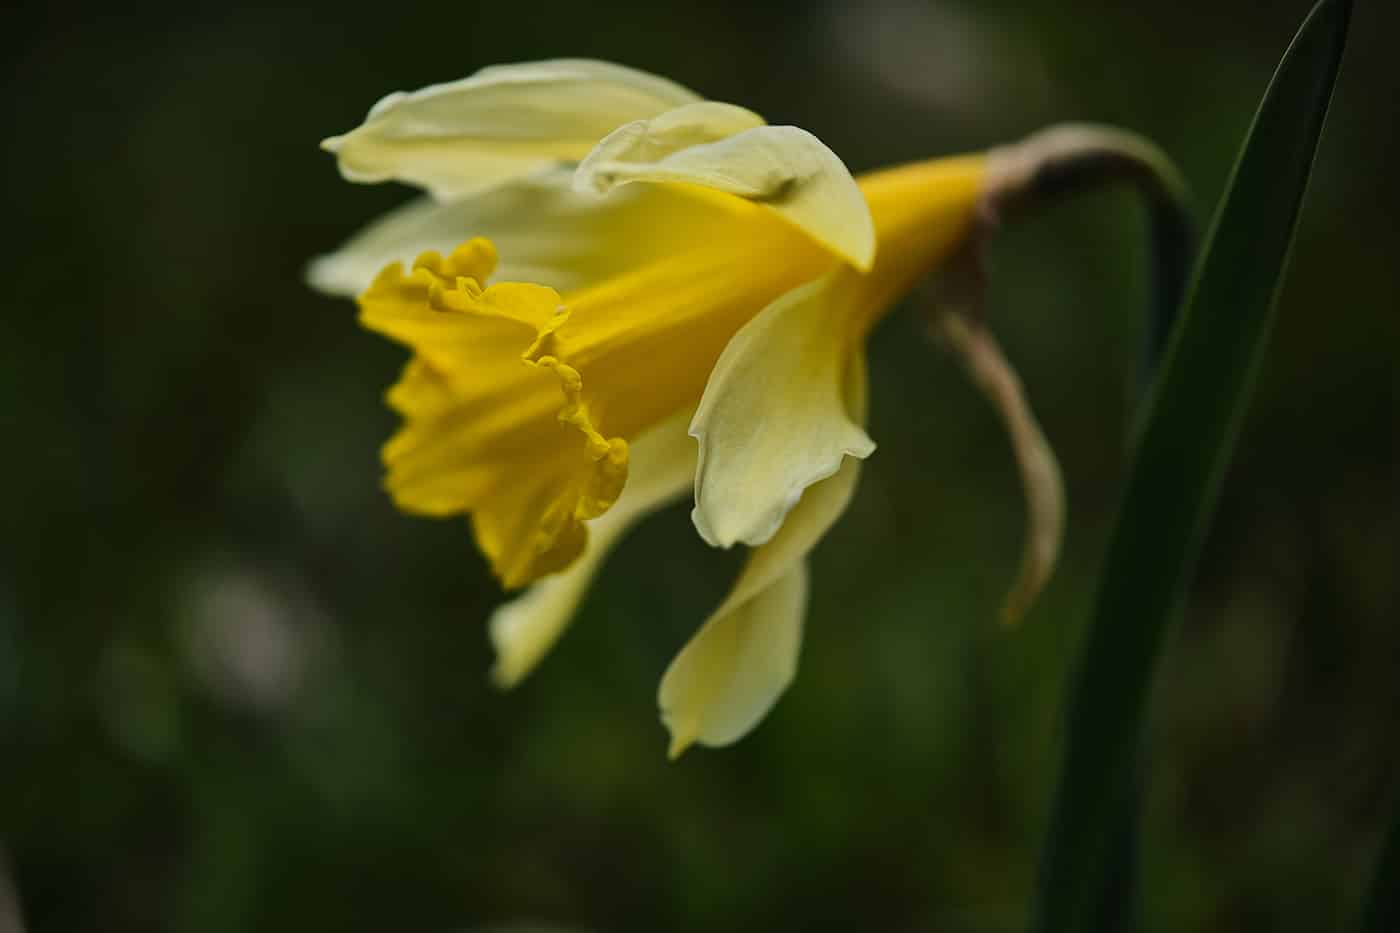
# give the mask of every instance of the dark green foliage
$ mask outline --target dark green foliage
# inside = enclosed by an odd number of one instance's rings
[[[1084,650],[1068,701],[1065,758],[1041,872],[1033,929],[1046,933],[1104,930],[1100,910],[1122,911],[1112,880],[1114,865],[1126,858],[1115,840],[1129,820],[1150,690],[1169,625],[1180,609],[1266,348],[1299,212],[1340,64],[1351,8],[1351,0],[1322,0],[1309,16],[1276,72],[1246,140],[1199,260],[1196,276],[1148,403],[1122,503],[1108,546]]]

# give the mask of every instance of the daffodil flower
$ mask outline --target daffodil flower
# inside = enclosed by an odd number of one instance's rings
[[[693,743],[717,746],[738,740],[761,720],[795,676],[808,591],[806,556],[844,511],[874,442],[866,432],[865,338],[898,298],[969,243],[998,161],[994,154],[939,158],[854,177],[832,151],[804,129],[769,125],[749,109],[708,100],[661,78],[603,62],[563,60],[487,68],[463,80],[381,99],[360,127],[324,142],[351,181],[398,180],[428,192],[310,266],[311,284],[332,294],[358,294],[362,324],[409,347],[413,355],[387,399],[404,423],[383,450],[387,488],[400,509],[431,516],[469,515],[477,543],[505,588],[529,587],[490,619],[498,683],[518,683],[559,638],[610,547],[643,517],[693,490],[693,524],[706,543],[752,548],[733,590],[673,661],[660,683],[659,702],[674,756]]]

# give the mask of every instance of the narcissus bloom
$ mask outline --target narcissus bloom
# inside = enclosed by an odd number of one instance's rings
[[[692,491],[694,527],[711,546],[753,548],[734,589],[677,656],[661,682],[659,701],[674,756],[690,744],[724,745],[744,735],[764,716],[794,676],[808,591],[806,556],[847,506],[863,459],[877,446],[866,432],[865,337],[895,301],[966,242],[995,161],[979,154],[910,164],[854,178],[833,151],[801,128],[771,125],[742,107],[708,101],[669,81],[608,63],[564,60],[487,68],[464,80],[386,97],[351,132],[324,141],[350,181],[406,181],[428,192],[311,265],[310,281],[327,292],[358,295],[363,325],[404,344],[413,355],[387,399],[404,423],[383,450],[389,492],[402,510],[433,516],[469,515],[476,541],[505,588],[528,587],[490,620],[500,684],[519,682],[559,637],[610,547],[640,518]]]

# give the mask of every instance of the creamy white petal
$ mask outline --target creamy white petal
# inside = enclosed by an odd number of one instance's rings
[[[741,127],[747,112],[720,111],[710,107],[687,107],[653,120],[649,125],[627,125],[602,141],[580,165],[576,185],[601,193],[631,182],[665,182],[701,185],[767,205],[837,255],[864,271],[872,267],[875,251],[875,235],[869,207],[846,166],[827,146],[807,131],[791,126],[758,126],[706,142],[724,129]]]
[[[865,458],[876,446],[851,415],[843,381],[854,341],[849,331],[852,272],[843,268],[791,291],[770,304],[731,338],[711,373],[690,431],[699,441],[693,520],[698,531],[709,544],[727,548],[738,541],[757,546],[771,538],[808,487],[836,473],[845,457]]]
[[[661,681],[658,698],[661,717],[671,736],[669,755],[674,758],[694,743],[718,747],[738,740],[760,722],[792,680],[796,667],[806,595],[805,557],[847,507],[859,474],[859,461],[849,459],[837,474],[811,488],[770,542],[752,552],[731,594],[675,658]]]
[[[333,253],[316,258],[307,269],[308,282],[329,294],[353,296],[363,291],[386,265],[396,261],[408,263],[424,251],[433,250],[445,255],[469,237],[484,236],[495,244],[501,260],[492,280],[536,282],[566,292],[724,234],[733,222],[714,197],[672,186],[631,185],[607,198],[578,193],[571,189],[572,170],[560,168],[513,180],[459,201],[442,203],[424,196],[376,220]]]
[[[765,120],[756,113],[735,105],[712,101],[704,101],[679,107],[648,120],[637,120],[619,127],[597,144],[578,167],[574,183],[580,190],[605,195],[619,180],[617,172],[658,161],[689,147],[716,142],[750,129],[765,125]]]
[[[682,496],[689,486],[693,475],[695,453],[693,443],[684,431],[690,415],[686,411],[650,429],[631,444],[629,481],[617,503],[605,515],[588,523],[589,538],[582,555],[564,571],[536,582],[519,596],[495,610],[488,623],[489,636],[498,656],[491,677],[500,687],[514,686],[536,666],[567,627],[609,551],[639,520]]]
[[[848,506],[859,476],[860,460],[847,458],[836,474],[810,488],[769,543],[752,551],[731,593],[672,662],[661,681],[658,697],[661,718],[671,734],[670,755],[674,758],[695,742],[716,747],[738,740],[758,723],[793,679],[801,628],[801,608],[805,601],[804,559]],[[866,377],[863,353],[855,353],[845,373],[845,396],[852,416],[863,422],[866,408]]]
[[[353,297],[364,291],[384,267],[395,261],[408,263],[419,254],[431,250],[447,255],[462,239],[463,215],[471,211],[461,203],[439,203],[428,197],[419,197],[373,221],[334,252],[316,257],[307,265],[306,282],[318,291],[335,296]]]
[[[571,58],[484,68],[466,79],[388,95],[372,107],[364,123],[350,132],[324,140],[323,147],[336,154],[342,176],[356,182],[402,181],[426,188],[438,198],[455,197],[533,171],[554,162],[579,160],[601,139],[625,122],[647,118],[700,99],[693,92],[664,78],[606,62]]]
[[[751,731],[776,703],[796,674],[808,593],[808,575],[805,561],[800,561],[776,581],[743,604],[710,620],[676,658],[663,681],[663,718],[672,734],[668,755],[675,759],[694,741],[714,747],[732,743]],[[666,713],[668,700],[674,713]]]

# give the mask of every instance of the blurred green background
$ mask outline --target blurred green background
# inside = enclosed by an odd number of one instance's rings
[[[1309,4],[1217,0],[1143,5],[1073,0],[882,0],[861,4],[576,4],[518,4],[50,6],[7,12],[0,106],[6,239],[0,342],[0,478],[8,495],[0,549],[0,840],[30,931],[456,930],[527,921],[606,931],[816,930],[1007,931],[1023,923],[1057,758],[1061,696],[1123,471],[1147,273],[1140,213],[1128,194],[1107,192],[1053,208],[1004,232],[994,248],[990,313],[1066,469],[1071,517],[1063,571],[1019,630],[999,629],[995,612],[1019,556],[1023,503],[1000,424],[951,359],[923,339],[915,300],[885,323],[872,344],[872,434],[879,442],[851,511],[815,554],[813,601],[798,681],[760,729],[736,747],[666,763],[654,692],[664,665],[723,594],[739,556],[707,551],[679,506],[649,522],[620,549],[562,645],[517,692],[490,689],[484,619],[500,598],[463,525],[400,516],[379,489],[377,449],[395,425],[380,397],[403,361],[402,350],[355,327],[352,305],[310,293],[302,266],[408,192],[342,183],[317,140],[353,126],[382,94],[462,76],[485,64],[566,55],[617,59],[816,132],[857,169],[1006,142],[1057,120],[1109,121],[1152,136],[1182,165],[1206,219],[1270,73]],[[1332,930],[1352,907],[1400,778],[1400,311],[1396,4],[1362,0],[1280,308],[1272,351],[1186,612],[1157,684],[1147,774],[1144,869],[1149,931]]]

